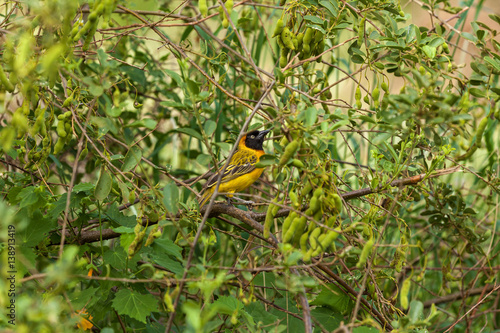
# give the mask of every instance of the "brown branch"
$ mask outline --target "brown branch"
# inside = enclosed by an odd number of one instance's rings
[[[493,285],[488,285],[484,287],[479,287],[468,290],[465,292],[460,291],[455,293],[440,297],[428,300],[422,303],[425,308],[432,306],[433,304],[437,305],[443,303],[452,302],[456,300],[471,297],[482,294],[486,292],[489,292],[496,287]]]

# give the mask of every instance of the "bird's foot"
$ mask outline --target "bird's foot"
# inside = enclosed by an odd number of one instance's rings
[[[236,197],[232,197],[232,198],[227,197],[227,201],[229,205],[233,205],[234,206],[232,202],[231,203],[231,199],[233,199],[241,204],[249,206],[250,210],[255,203],[256,202],[244,200],[240,198]]]

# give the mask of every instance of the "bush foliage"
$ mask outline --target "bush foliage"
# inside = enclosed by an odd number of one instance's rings
[[[0,4],[0,160],[2,272],[0,306],[5,309],[15,300],[15,327],[9,312],[1,312],[0,325],[10,332],[66,332],[88,330],[107,332],[199,332],[224,331],[315,332],[437,331],[492,331],[500,327],[498,312],[499,222],[500,62],[498,35],[500,16],[484,14],[483,1],[468,0],[459,8],[449,1],[415,1],[402,7],[399,1],[287,0],[269,2],[196,0],[178,1],[50,0],[25,2],[13,1]],[[233,206],[217,200],[200,209],[197,202],[204,180],[231,156],[236,140],[251,129],[272,129],[259,165],[267,169],[258,182],[238,197],[255,202],[250,205],[235,201]],[[6,279],[15,271],[15,284]]]

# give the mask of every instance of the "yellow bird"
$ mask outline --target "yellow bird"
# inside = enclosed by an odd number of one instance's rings
[[[247,188],[257,180],[263,172],[265,168],[256,168],[256,164],[258,163],[260,158],[264,153],[263,148],[263,144],[266,134],[270,132],[269,130],[260,131],[256,130],[243,136],[239,141],[238,146],[222,176],[218,191],[220,193],[230,193],[240,192]],[[210,178],[205,185],[199,203],[200,208],[204,206],[210,199],[214,191],[221,169]],[[226,195],[232,198],[232,194]]]

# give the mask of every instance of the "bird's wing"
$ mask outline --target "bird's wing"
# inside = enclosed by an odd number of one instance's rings
[[[243,175],[247,174],[256,169],[255,165],[258,161],[258,157],[254,153],[250,151],[240,150],[236,151],[222,176],[221,183],[227,182]],[[211,177],[206,184],[206,187],[210,187],[215,185],[217,181],[219,172]]]

